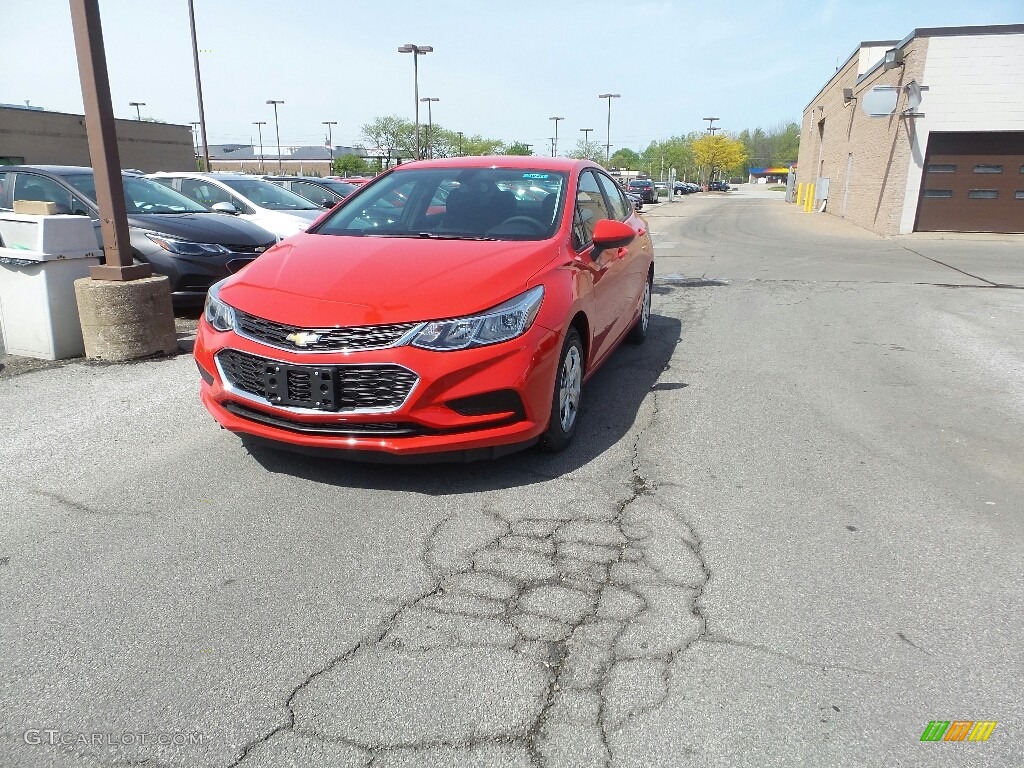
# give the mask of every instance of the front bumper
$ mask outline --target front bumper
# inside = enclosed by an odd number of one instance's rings
[[[344,457],[377,461],[398,460],[468,460],[491,457],[535,442],[548,426],[561,334],[536,324],[524,335],[511,341],[470,350],[437,352],[406,346],[342,353],[286,351],[231,332],[218,332],[202,319],[193,352],[202,376],[201,401],[220,425],[246,439],[308,453],[330,453]],[[272,364],[358,372],[358,376],[338,375],[338,381],[358,380],[357,391],[337,393],[341,411],[272,404],[259,390],[259,371],[239,380],[237,360],[251,363],[254,357]],[[379,366],[387,371],[380,384],[382,406],[374,407],[374,383],[366,381],[366,371]],[[410,386],[408,374],[392,375],[396,367],[416,377]],[[395,397],[395,386],[406,387]]]

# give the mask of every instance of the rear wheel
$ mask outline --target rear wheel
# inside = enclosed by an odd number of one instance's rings
[[[645,287],[640,312],[636,322],[628,334],[627,339],[630,343],[637,344],[643,343],[648,334],[651,307],[653,282],[653,273],[649,271]]]
[[[554,384],[551,414],[548,427],[540,440],[540,446],[543,450],[554,452],[563,450],[572,440],[578,421],[582,390],[583,374],[583,348],[579,334],[575,328],[570,327],[564,340]]]

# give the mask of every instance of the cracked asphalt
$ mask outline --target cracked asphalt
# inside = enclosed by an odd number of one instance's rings
[[[4,430],[0,448],[0,766],[300,767],[557,768],[561,766],[1004,766],[1024,763],[1024,631],[1024,260],[1019,237],[913,236],[878,238],[832,217],[803,213],[772,195],[743,190],[653,206],[646,213],[656,244],[658,276],[650,338],[641,348],[622,348],[586,386],[577,443],[556,456],[529,451],[493,463],[401,467],[339,463],[251,448],[216,427],[197,403],[195,367],[186,356],[117,367],[69,363],[0,378]],[[998,720],[984,744],[921,744],[929,720]]]

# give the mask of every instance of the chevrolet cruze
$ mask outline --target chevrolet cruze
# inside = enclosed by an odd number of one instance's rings
[[[323,451],[358,459],[468,460],[496,456],[537,443],[548,451],[564,449],[578,430],[583,384],[626,338],[641,343],[648,333],[654,263],[648,228],[617,183],[594,163],[560,158],[501,156],[407,162],[362,187],[306,231],[281,242],[241,272],[222,281],[210,291],[193,352],[201,374],[201,401],[222,426],[252,441],[317,453]]]

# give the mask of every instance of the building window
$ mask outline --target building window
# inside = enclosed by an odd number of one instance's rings
[[[924,198],[952,198],[952,190],[944,189],[924,189]]]
[[[968,197],[972,199],[994,199],[998,198],[998,190],[988,189],[974,189],[976,190],[969,190]]]
[[[1003,166],[1000,164],[976,164],[973,169],[973,172],[977,174],[985,173],[998,174],[1003,172]]]
[[[927,167],[927,173],[956,173],[956,164],[929,164]]]
[[[1015,199],[1020,200],[1024,200],[1024,190],[1017,190],[1015,193]]]

